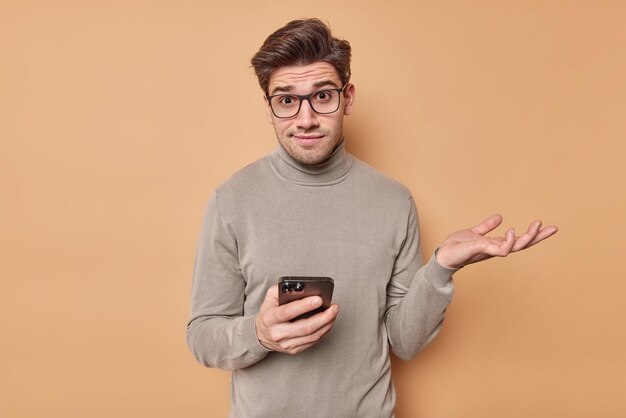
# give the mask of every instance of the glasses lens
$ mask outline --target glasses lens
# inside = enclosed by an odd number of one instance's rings
[[[339,93],[335,90],[324,90],[314,93],[310,99],[313,107],[316,112],[324,114],[325,113],[331,113],[337,110],[339,105]]]
[[[279,95],[271,98],[270,104],[275,115],[278,117],[286,118],[294,116],[298,112],[300,105],[300,101],[298,97],[289,95]]]

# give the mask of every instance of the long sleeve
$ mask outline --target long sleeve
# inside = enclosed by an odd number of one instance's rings
[[[217,188],[208,205],[198,245],[193,281],[192,313],[188,328],[188,345],[199,362],[208,366],[232,370],[232,417],[343,417],[370,416],[393,417],[395,394],[391,379],[390,350],[402,358],[410,358],[436,334],[452,294],[452,271],[442,268],[433,260],[420,267],[417,211],[408,189],[338,148],[327,162],[314,166],[305,166],[293,160],[280,147],[278,152],[243,168]],[[284,275],[334,277],[333,300],[342,306],[332,331],[317,344],[298,354],[270,353],[257,341],[254,321],[268,289]],[[303,393],[315,393],[308,397],[297,396]]]
[[[392,351],[400,358],[407,360],[413,357],[437,335],[441,327],[446,309],[451,301],[454,290],[452,275],[456,270],[448,269],[439,265],[433,255],[425,265],[421,265],[420,256],[419,225],[416,208],[411,197],[405,239],[393,269],[393,274],[387,288],[387,307],[385,322]]]
[[[206,211],[198,244],[193,277],[191,303],[191,318],[187,327],[187,344],[197,360],[206,367],[215,367],[226,370],[234,370],[244,368],[257,362],[266,356],[268,352],[259,342],[256,336],[255,323],[256,315],[244,315],[244,304],[245,282],[239,264],[237,244],[220,217],[217,192],[212,194]]]

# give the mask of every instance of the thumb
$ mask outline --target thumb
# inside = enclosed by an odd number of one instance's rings
[[[275,306],[279,306],[278,293],[278,286],[274,285],[267,290],[263,305]]]
[[[475,233],[480,235],[484,235],[498,227],[502,222],[502,216],[498,214],[494,214],[485,219],[484,221],[470,229]]]

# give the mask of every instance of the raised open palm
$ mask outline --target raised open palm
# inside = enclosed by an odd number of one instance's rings
[[[447,237],[437,251],[437,260],[443,267],[457,268],[494,257],[504,257],[511,253],[528,248],[555,234],[559,229],[555,226],[542,227],[542,223],[539,219],[531,222],[527,231],[520,236],[516,236],[513,227],[506,230],[504,237],[495,236],[491,237],[485,235],[502,224],[502,217],[497,214],[489,217],[479,224],[473,227],[455,232]]]

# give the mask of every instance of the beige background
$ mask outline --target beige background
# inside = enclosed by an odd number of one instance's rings
[[[441,336],[410,363],[393,360],[400,418],[517,417],[626,417],[626,337],[623,269],[625,225],[626,1],[318,1],[307,7],[292,1],[0,1],[0,417],[224,417],[229,407],[229,373],[198,366],[185,346],[191,271],[202,212],[210,192],[233,172],[276,147],[249,60],[266,36],[292,18],[317,16],[330,23],[336,35],[347,38],[353,46],[353,81],[357,87],[357,102],[345,128],[352,153],[405,184],[413,191],[420,211],[425,255],[453,230],[475,224],[494,211],[503,214],[506,225],[522,229],[536,216],[561,227],[558,235],[528,252],[466,268],[456,275],[457,291]]]

